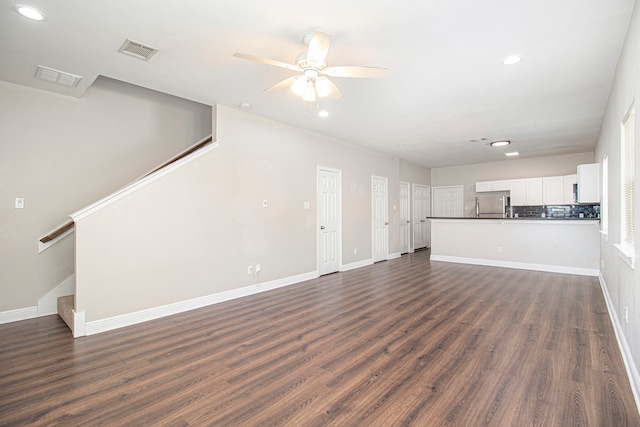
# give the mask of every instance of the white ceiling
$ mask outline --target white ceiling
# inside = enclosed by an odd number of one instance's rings
[[[521,158],[594,151],[615,70],[635,0],[376,0],[360,1],[328,0],[319,1],[299,0],[122,0],[100,1],[74,0],[0,0],[0,80],[81,98],[97,77],[101,75],[210,105],[220,104],[236,108],[243,102],[251,104],[248,112],[333,137],[339,140],[384,151],[421,165],[435,167],[509,160],[502,153],[519,150]],[[306,47],[301,43],[303,36],[318,27],[333,35],[328,65],[363,65],[389,68],[389,76],[379,79],[333,78],[345,96],[339,100],[322,99],[320,107],[329,111],[329,117],[321,118],[287,89],[265,94],[262,90],[294,74],[290,71],[233,57],[235,51],[292,63]],[[37,64],[84,76],[78,87],[72,89],[33,79]],[[116,52],[127,38],[160,49],[148,63]],[[15,4],[29,4],[42,10],[48,18],[43,22],[31,22],[14,12]],[[523,55],[524,60],[516,66],[501,65],[502,59],[511,54]],[[490,148],[487,142],[498,139],[513,140],[509,148]],[[468,141],[487,137],[486,143]]]

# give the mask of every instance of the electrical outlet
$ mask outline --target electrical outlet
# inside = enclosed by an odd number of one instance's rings
[[[24,198],[20,197],[19,197],[15,199],[15,208],[18,209],[23,209],[25,205]]]
[[[626,305],[624,311],[625,323],[628,323],[629,321],[629,317],[628,308]]]
[[[504,252],[503,251],[503,250],[502,246],[498,246],[497,248],[497,252],[500,253]]]
[[[263,207],[266,208],[268,207],[268,202],[265,198],[265,200],[263,200]]]
[[[354,248],[353,250],[353,254],[356,255],[357,255],[357,248]]]
[[[251,266],[248,266],[247,270],[247,274],[250,275],[254,274],[253,273],[253,266],[249,265]]]
[[[604,259],[601,259],[600,262],[601,269],[604,269],[605,267],[605,263]]]
[[[261,266],[260,264],[256,264],[255,270],[257,274],[258,273],[261,271]]]

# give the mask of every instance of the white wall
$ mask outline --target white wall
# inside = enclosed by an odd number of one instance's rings
[[[640,392],[640,378],[637,371],[640,366],[640,264],[637,257],[640,252],[640,233],[636,230],[640,229],[640,187],[636,178],[634,201],[636,232],[635,241],[636,266],[633,270],[619,255],[619,251],[614,245],[620,242],[621,227],[620,190],[621,156],[620,143],[621,139],[620,130],[621,123],[631,104],[635,100],[636,115],[635,120],[635,157],[636,177],[640,168],[640,113],[640,63],[640,6],[636,3],[626,40],[617,68],[613,85],[596,151],[596,160],[601,163],[604,156],[608,154],[609,172],[609,234],[601,239],[601,256],[605,266],[601,270],[601,279],[604,283],[619,334],[628,347],[625,355],[635,371],[634,383],[637,399]],[[628,308],[629,318],[627,323],[624,317],[625,307]]]
[[[514,159],[508,159],[498,162],[460,166],[437,168],[431,169],[431,181],[433,186],[464,185],[464,216],[474,216],[475,202],[475,182],[482,181],[568,175],[577,173],[577,165],[590,163],[594,163],[594,153],[585,153],[553,156],[549,157]]]
[[[365,262],[372,258],[371,201],[371,175],[387,177],[389,182],[390,232],[390,253],[399,252],[398,219],[392,207],[399,199],[399,162],[396,158],[342,144],[334,140],[235,110],[218,106],[215,110],[219,147],[175,171],[147,185],[129,196],[77,220],[77,311],[84,311],[89,323],[254,285],[259,278],[247,274],[247,265],[261,264],[260,282],[271,282],[317,271],[317,229],[316,182],[318,165],[342,170],[343,264]],[[304,202],[309,202],[310,209],[304,209]],[[266,199],[268,208],[261,206]]]
[[[37,255],[38,239],[66,221],[69,214],[134,180],[168,158],[211,133],[211,107],[195,103],[105,78],[99,78],[82,99],[78,99],[0,82],[0,190],[0,306],[1,312],[36,306],[39,298],[74,273],[74,237],[68,238]],[[13,209],[15,197],[25,197],[25,209]]]

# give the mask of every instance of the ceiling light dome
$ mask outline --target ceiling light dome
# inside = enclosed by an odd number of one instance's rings
[[[30,6],[22,5],[18,5],[14,8],[19,14],[29,19],[37,21],[42,21],[46,20],[46,16],[38,10]]]
[[[497,140],[499,141],[494,141],[489,144],[493,147],[500,147],[509,145],[512,142],[509,140]]]
[[[506,57],[502,62],[503,65],[514,65],[522,61],[522,56],[518,55],[513,55]]]

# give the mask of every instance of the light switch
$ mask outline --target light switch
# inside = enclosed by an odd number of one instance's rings
[[[304,205],[303,206],[305,210],[311,209],[310,208],[310,203],[308,202],[304,202]]]
[[[23,209],[25,205],[24,198],[20,197],[19,197],[15,199],[15,208],[18,209]]]

